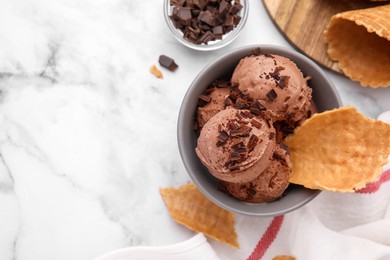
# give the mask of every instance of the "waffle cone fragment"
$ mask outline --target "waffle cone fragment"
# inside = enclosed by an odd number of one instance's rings
[[[345,75],[355,81],[359,81],[362,86],[369,86],[373,88],[390,86],[390,4],[385,5],[372,8],[350,11],[337,14],[332,17],[325,31],[325,38],[328,44],[328,55],[333,60],[338,61],[338,65]]]
[[[358,189],[363,188],[369,183],[377,180],[382,172],[382,166],[385,164],[390,153],[390,125],[381,121],[370,119],[357,112],[353,107],[345,107],[315,114],[296,129],[293,135],[287,137],[285,143],[289,147],[292,164],[292,172],[289,182],[302,185],[308,188],[333,191],[348,192],[353,192]]]
[[[160,193],[168,208],[169,212],[174,220],[192,230],[203,233],[207,236],[214,239],[234,247],[239,248],[236,232],[234,226],[234,214],[219,207],[206,198],[192,183],[181,185],[178,189],[172,188],[161,188]]]

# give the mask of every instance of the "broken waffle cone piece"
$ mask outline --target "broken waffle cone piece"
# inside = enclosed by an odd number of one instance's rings
[[[234,226],[235,219],[234,214],[223,209],[214,204],[201,193],[194,184],[190,183],[177,188],[161,188],[160,193],[167,207],[169,212],[174,220],[192,230],[203,233],[209,237],[234,247],[239,248],[236,232]]]
[[[307,120],[300,126],[296,128],[294,134],[287,137],[284,143],[289,147],[292,166],[292,172],[288,182],[301,185],[307,188],[334,191],[347,192],[351,192],[364,187],[369,183],[377,180],[382,172],[382,167],[387,161],[390,151],[390,125],[381,121],[367,118],[361,114],[352,107],[343,107],[341,108],[332,110],[316,114]]]
[[[345,12],[334,15],[331,19],[325,31],[325,38],[328,44],[328,55],[333,60],[338,61],[338,65],[345,75],[355,81],[359,81],[362,86],[369,86],[373,88],[390,86],[390,4],[370,8]]]
[[[163,78],[163,75],[161,71],[154,65],[152,65],[149,70],[150,72],[158,78]]]

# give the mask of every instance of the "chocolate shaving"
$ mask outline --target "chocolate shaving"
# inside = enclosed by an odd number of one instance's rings
[[[247,148],[243,147],[239,147],[241,148],[238,148],[234,151],[238,152],[240,155],[245,155],[247,152]]]
[[[222,130],[219,135],[218,137],[218,141],[222,143],[226,142],[229,136],[229,135],[226,131]]]
[[[284,159],[278,154],[274,152],[273,154],[273,158],[279,161],[284,161]]]
[[[247,103],[244,99],[240,98],[237,98],[235,105],[236,108],[239,109],[247,109],[249,107]]]
[[[236,150],[240,148],[244,148],[245,146],[243,142],[238,142],[240,143],[237,143],[233,145],[232,146],[233,149]]]
[[[232,146],[233,150],[241,155],[246,155],[247,151],[247,149],[244,144],[245,143],[242,142],[238,143]]]
[[[258,143],[259,139],[257,136],[252,134],[248,142],[247,147],[249,151],[249,152],[253,150],[257,143]]]
[[[231,161],[236,161],[241,159],[240,153],[239,153],[235,151],[231,153],[229,157]]]
[[[268,53],[267,53],[262,54],[266,57],[270,58],[274,58],[274,56],[273,55]]]
[[[253,114],[252,115],[250,111],[242,111],[240,112],[241,116],[243,116],[245,118],[249,118],[250,119],[254,117]]]
[[[261,110],[260,110],[257,108],[251,107],[250,110],[251,113],[255,115],[260,115],[261,114]]]
[[[251,133],[252,128],[244,125],[240,126],[239,128],[230,130],[229,134],[231,135],[229,136],[236,137],[244,137],[249,136],[250,131]]]
[[[233,172],[231,171],[236,171],[240,169],[241,168],[237,165],[236,165],[229,167],[229,171],[230,171]]]
[[[254,119],[252,119],[251,122],[251,124],[255,127],[259,129],[261,129],[262,125],[262,123]]]
[[[235,130],[239,128],[240,126],[241,125],[234,121],[229,121],[227,124],[228,129],[231,130]]]
[[[288,151],[288,147],[283,143],[280,143],[280,147],[285,150]]]
[[[266,123],[268,128],[272,127],[271,126],[268,120],[265,120]]]
[[[216,88],[214,87],[210,87],[206,89],[203,94],[205,95],[209,95],[214,91],[215,91]]]

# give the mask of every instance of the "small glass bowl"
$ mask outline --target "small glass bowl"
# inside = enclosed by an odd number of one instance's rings
[[[240,3],[243,7],[238,14],[241,16],[241,19],[237,26],[231,31],[223,35],[222,38],[223,39],[211,41],[206,44],[195,44],[184,39],[183,34],[179,29],[175,28],[169,16],[172,14],[173,8],[170,4],[170,0],[164,0],[164,14],[165,20],[169,28],[173,35],[179,42],[188,47],[192,49],[203,51],[217,50],[229,44],[234,40],[235,40],[241,31],[245,24],[248,16],[249,10],[249,0],[240,0]]]

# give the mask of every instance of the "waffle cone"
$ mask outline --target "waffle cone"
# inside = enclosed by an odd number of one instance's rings
[[[223,209],[214,204],[199,191],[194,184],[190,183],[177,188],[161,188],[160,193],[167,207],[170,214],[174,220],[192,230],[203,233],[209,237],[234,247],[239,248],[236,232],[234,226],[235,219],[234,214]]]
[[[350,11],[337,14],[332,17],[325,31],[325,38],[328,44],[328,54],[331,59],[337,61],[340,68],[346,76],[355,81],[359,81],[362,86],[369,86],[373,88],[384,87],[390,86],[390,4],[385,5],[372,8]]]

